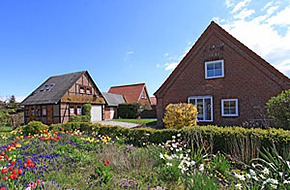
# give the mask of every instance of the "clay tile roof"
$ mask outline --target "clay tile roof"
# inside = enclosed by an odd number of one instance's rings
[[[157,102],[156,97],[150,97],[151,105],[157,105]]]
[[[145,83],[140,83],[138,84],[134,84],[118,86],[114,86],[109,89],[108,93],[111,93],[123,95],[126,101],[126,103],[135,103],[139,101],[142,92],[145,87]]]

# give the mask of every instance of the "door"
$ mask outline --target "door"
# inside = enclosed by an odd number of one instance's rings
[[[114,119],[114,108],[112,107],[110,107],[110,119]]]
[[[101,121],[102,119],[102,106],[100,105],[92,105],[91,110],[91,122],[96,121]]]

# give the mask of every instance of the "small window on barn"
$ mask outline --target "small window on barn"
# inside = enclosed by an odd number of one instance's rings
[[[79,93],[83,93],[81,94],[85,93],[85,87],[81,86],[79,88]]]
[[[35,112],[36,116],[40,116],[40,108],[38,107],[37,106]]]
[[[86,90],[86,94],[92,94],[92,90],[91,87],[87,87]]]
[[[83,107],[79,106],[77,108],[77,115],[82,115],[82,108]]]
[[[222,116],[238,116],[238,99],[223,99],[221,100],[222,108]]]
[[[44,91],[48,86],[49,85],[47,85],[43,86],[40,90],[40,91]]]
[[[224,76],[224,60],[216,60],[218,61],[213,61],[205,62],[205,78],[208,79],[219,78],[223,78]]]
[[[42,109],[42,116],[46,116],[47,114],[46,106],[43,106]]]
[[[75,115],[75,107],[74,106],[70,106],[69,112],[70,110],[70,115]]]

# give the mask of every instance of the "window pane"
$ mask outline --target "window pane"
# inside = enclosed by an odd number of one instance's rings
[[[229,108],[229,114],[236,114],[236,108]]]
[[[77,109],[77,115],[81,115],[82,113],[82,109],[83,108],[79,107]]]
[[[222,67],[221,62],[217,63],[214,64],[214,69],[217,70],[221,70],[221,65]]]
[[[211,120],[211,100],[209,99],[205,99],[205,110],[206,110],[204,118],[206,119],[204,120]]]
[[[46,107],[43,107],[42,110],[42,115],[45,116],[46,116]]]
[[[197,105],[198,117],[197,115],[198,120],[204,120],[203,104],[203,99],[197,99]]]
[[[195,99],[190,99],[189,101],[190,103],[195,105]]]
[[[215,72],[215,76],[221,76],[222,74],[222,70],[220,69],[216,69]]]
[[[214,74],[214,70],[208,70],[207,73],[207,77],[211,77],[216,76]]]
[[[76,114],[74,112],[74,107],[70,107],[70,114],[72,115]]]
[[[230,114],[230,112],[229,108],[224,108],[224,114]]]
[[[229,101],[229,104],[231,105],[228,105],[232,108],[235,108],[236,106],[236,102],[234,101]]]

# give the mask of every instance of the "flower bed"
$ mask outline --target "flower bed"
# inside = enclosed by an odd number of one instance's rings
[[[254,159],[248,165],[235,161],[231,156],[218,153],[214,154],[210,153],[211,146],[207,142],[199,143],[198,147],[188,140],[188,136],[180,133],[170,136],[169,140],[157,144],[151,143],[148,139],[152,138],[150,133],[146,133],[144,138],[139,139],[139,146],[128,143],[130,139],[126,138],[121,134],[113,138],[105,134],[101,134],[99,129],[91,132],[83,132],[73,129],[59,128],[59,130],[42,130],[37,134],[24,136],[21,131],[15,131],[6,139],[1,139],[0,154],[0,173],[1,184],[0,189],[105,189],[199,189],[289,189],[290,175],[289,177],[290,167],[289,157],[284,159],[275,153],[264,155],[264,159]]]

